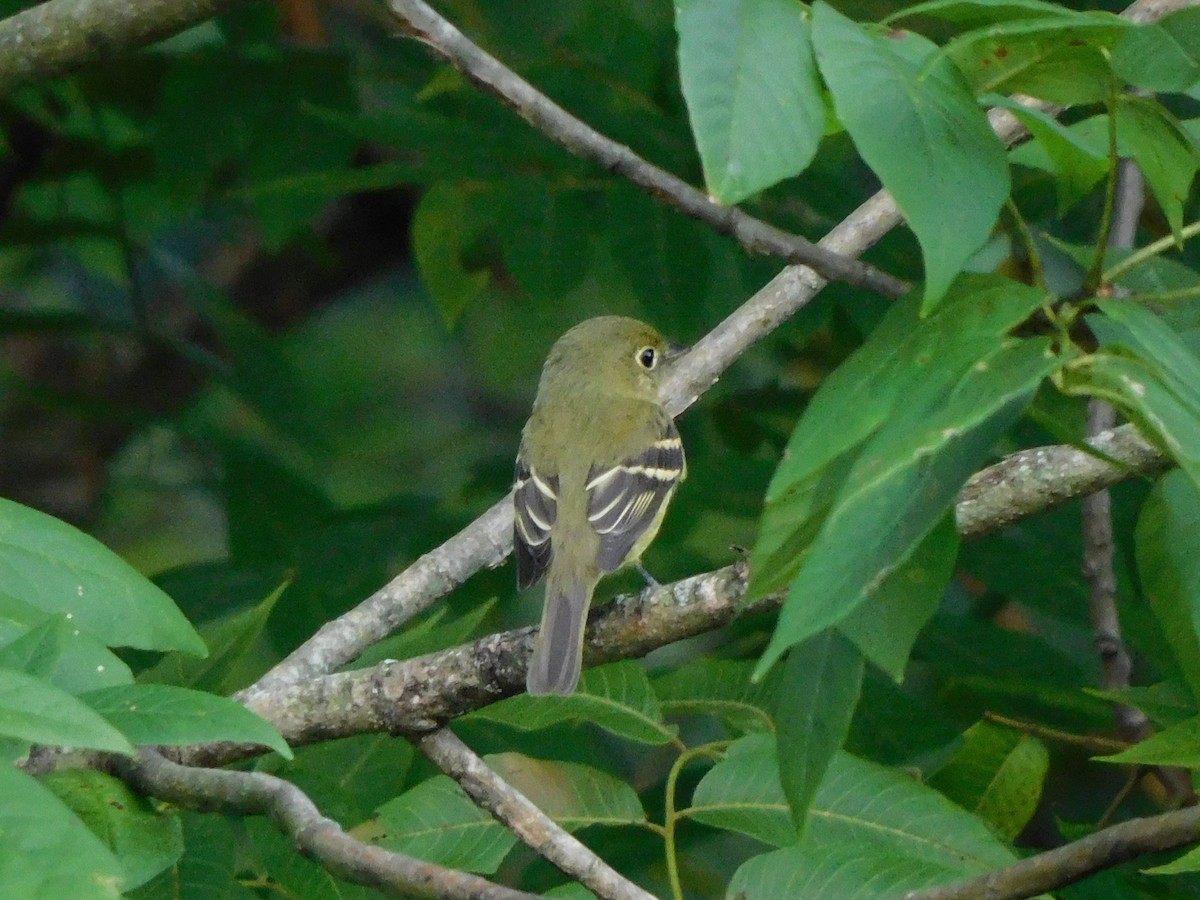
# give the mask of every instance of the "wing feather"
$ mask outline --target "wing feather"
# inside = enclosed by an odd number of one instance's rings
[[[524,589],[536,584],[544,575],[552,558],[551,531],[557,516],[558,478],[542,475],[534,470],[523,457],[517,458],[514,491],[514,543],[517,555],[519,588]]]

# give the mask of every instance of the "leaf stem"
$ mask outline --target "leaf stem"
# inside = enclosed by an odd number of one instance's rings
[[[1176,246],[1176,241],[1174,235],[1167,235],[1141,248],[1115,263],[1102,273],[1102,283],[1109,283],[1115,280],[1125,273],[1148,259]],[[1200,220],[1185,226],[1180,233],[1180,242],[1200,234]]]
[[[677,823],[681,817],[676,812],[675,795],[678,779],[686,765],[699,756],[718,757],[732,741],[725,740],[702,745],[683,751],[671,767],[665,786],[665,808],[663,834],[668,875],[673,900],[685,900],[679,873],[675,833]]]

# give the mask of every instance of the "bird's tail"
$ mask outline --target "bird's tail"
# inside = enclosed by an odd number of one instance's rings
[[[553,577],[548,580],[541,627],[535,639],[533,655],[527,672],[527,692],[533,695],[568,695],[575,690],[580,676],[583,636],[588,610],[595,581],[587,579],[573,579],[560,586]]]

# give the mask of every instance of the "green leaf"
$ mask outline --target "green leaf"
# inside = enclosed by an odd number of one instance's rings
[[[1200,164],[1195,145],[1176,119],[1160,104],[1151,99],[1130,94],[1122,94],[1117,109],[1117,129],[1121,149],[1136,159],[1168,221],[1177,242],[1182,243],[1183,206],[1188,197],[1191,185]]]
[[[928,783],[962,807],[974,813],[990,825],[1002,839],[1012,842],[1036,812],[1049,766],[1049,751],[1039,739],[989,722],[978,722],[964,733],[965,743],[950,761],[932,776]]]
[[[414,256],[422,279],[440,308],[447,328],[453,328],[463,312],[483,291],[490,279],[487,270],[470,271],[463,265],[463,251],[471,236],[465,233],[468,223],[468,211],[466,198],[460,186],[439,181],[425,192],[414,214],[411,226]]]
[[[494,873],[517,841],[515,836],[470,800],[458,784],[446,776],[436,776],[417,785],[379,808],[378,832],[372,829],[373,842],[383,847],[458,870],[486,874]]]
[[[1026,94],[1049,102],[1074,105],[1103,101],[1108,97],[1112,80],[1107,55],[1132,24],[1108,12],[1060,10],[1057,15],[1011,20],[979,28],[956,37],[941,51],[952,59],[977,93]]]
[[[711,714],[724,720],[732,727],[743,732],[773,730],[774,725],[769,711],[769,699],[774,689],[774,678],[755,684],[751,680],[754,663],[748,660],[723,660],[700,658],[691,661],[655,679],[654,686],[663,715]]]
[[[1144,23],[1128,30],[1113,50],[1112,65],[1115,72],[1129,83],[1153,92],[1185,92],[1200,80],[1200,8],[1189,7],[1175,11],[1156,22]]]
[[[1189,687],[1181,682],[1165,681],[1147,686],[1137,686],[1116,690],[1086,689],[1088,693],[1112,702],[1122,703],[1139,708],[1159,727],[1174,725],[1200,713]]]
[[[12,669],[0,669],[0,734],[32,742],[60,746],[82,747],[128,754],[134,754],[134,748],[122,733],[78,699],[45,681]]]
[[[200,627],[200,633],[209,649],[209,655],[203,659],[194,659],[175,654],[167,655],[155,665],[139,674],[138,681],[142,683],[163,683],[223,694],[227,694],[246,686],[236,681],[242,661],[254,651],[269,617],[277,602],[289,585],[289,581],[281,584],[262,601],[248,608],[236,611],[204,623]]]
[[[957,807],[937,791],[891,769],[844,753],[834,756],[811,810],[807,835],[800,848],[817,859],[830,848],[853,845],[863,857],[884,854],[943,868],[960,877],[985,871],[1014,862],[1014,856],[980,820]],[[795,843],[795,835],[779,781],[775,743],[769,735],[753,734],[742,738],[730,746],[727,755],[700,781],[686,815],[717,827],[743,833],[780,847]]]
[[[514,835],[484,811],[478,808],[450,778],[437,775],[379,808],[379,825],[384,832],[376,841],[386,847],[458,869],[488,874],[493,873],[517,840]],[[646,815],[634,790],[623,780],[585,765],[539,760],[515,752],[484,757],[489,766],[564,828],[571,831],[591,825],[620,825],[644,823]]]
[[[81,630],[63,614],[51,616],[0,649],[0,668],[14,669],[42,679],[73,694],[89,689],[133,682],[132,673],[126,664],[97,640]]]
[[[1075,361],[1063,370],[1062,388],[1066,393],[1099,396],[1117,405],[1139,427],[1143,434],[1175,459],[1196,485],[1200,485],[1200,360],[1167,324],[1138,303],[1105,301],[1098,304],[1104,316],[1088,316],[1088,323],[1102,343],[1101,351]]]
[[[781,783],[787,798],[797,833],[803,837],[811,804],[833,756],[843,745],[861,692],[863,673],[863,658],[856,646],[836,630],[829,629],[793,647],[788,653],[784,666],[775,709],[777,748]]]
[[[15,898],[121,898],[122,866],[107,847],[49,790],[27,775],[8,765],[0,765],[0,794],[5,800],[0,806],[0,843],[4,848],[0,864],[0,895]]]
[[[1144,873],[1160,875],[1174,875],[1200,871],[1200,846],[1190,850],[1171,862],[1163,865],[1150,867],[1142,870]]]
[[[62,521],[0,497],[0,563],[6,574],[5,590],[14,597],[49,613],[65,613],[81,628],[110,646],[125,646],[155,650],[179,650],[203,657],[206,652],[202,641],[168,596],[98,541]]]
[[[1194,697],[1200,697],[1200,489],[1181,471],[1175,470],[1160,478],[1143,506],[1135,532],[1135,548],[1138,573],[1143,591]]]
[[[1117,754],[1093,757],[1100,761],[1121,764],[1135,764],[1173,766],[1188,768],[1200,768],[1200,717],[1193,717],[1163,730]]]
[[[832,93],[836,110],[861,155],[894,197],[922,246],[926,277],[923,313],[934,308],[962,267],[989,237],[1010,189],[1005,151],[957,69],[947,60],[938,61],[928,73],[923,69],[936,46],[915,34],[872,34],[823,2],[814,4],[813,39],[822,73]]]
[[[776,630],[756,672],[761,675],[790,646],[841,620],[882,585],[950,508],[962,484],[990,451],[995,440],[1018,418],[1043,378],[1061,364],[1045,339],[1015,340],[1003,336],[1037,303],[1038,293],[1019,286],[967,280],[930,319],[917,320],[912,300],[898,305],[858,354],[829,378],[799,423],[771,485],[753,557],[751,595],[759,597],[795,572]],[[856,410],[853,395],[870,390],[876,394]],[[848,381],[869,374],[865,384]]]
[[[373,645],[347,668],[359,668],[377,664],[386,660],[405,660],[460,644],[477,634],[482,625],[492,613],[498,602],[498,598],[491,598],[485,602],[477,604],[464,614],[448,621],[449,609],[444,605],[437,608],[429,615],[414,624],[406,626],[404,630]]]
[[[178,861],[147,884],[129,894],[131,900],[253,900],[259,896],[242,885],[235,877],[244,848],[244,835],[240,829],[235,839],[233,820],[219,814],[202,814],[183,810],[179,815],[183,825],[184,853]]]
[[[134,684],[89,691],[80,698],[137,744],[183,745],[220,740],[261,744],[289,759],[293,756],[286,742],[269,723],[240,704],[227,698],[176,686],[157,684]]]
[[[381,892],[370,887],[342,880],[318,861],[297,853],[295,842],[291,837],[280,832],[273,822],[257,816],[245,822],[245,829],[256,863],[270,877],[273,893],[279,896],[307,900],[378,900]]]
[[[1029,130],[1038,145],[1025,144],[1024,148],[1040,145],[1046,156],[1047,168],[1054,175],[1060,215],[1084,197],[1105,178],[1109,167],[1108,155],[1105,147],[1086,140],[1073,128],[1066,126],[1044,111],[1026,106],[1009,97],[998,94],[990,94],[982,99],[989,105],[1009,109]],[[1030,165],[1035,163],[1029,159],[1029,149],[1018,148],[1009,157],[1011,162]]]
[[[124,875],[122,886],[127,891],[142,885],[178,861],[184,852],[182,828],[177,814],[166,809],[158,810],[147,799],[136,794],[122,781],[104,773],[82,769],[52,772],[42,782],[89,827],[119,859]]]
[[[741,865],[735,873],[726,893],[727,900],[778,900],[782,898],[836,898],[840,900],[876,900],[881,897],[899,897],[910,891],[953,880],[953,874],[944,867],[876,850],[867,854],[860,845],[836,844],[822,847],[818,854],[802,846],[787,847],[753,857]]]
[[[676,0],[676,26],[679,36],[679,72],[693,133],[696,138],[708,190],[723,203],[732,204],[804,170],[812,159],[825,129],[825,112],[817,81],[808,18],[802,5],[788,0]]]
[[[622,661],[583,671],[577,692],[565,697],[518,695],[474,713],[475,717],[502,723],[523,730],[537,730],[563,722],[589,722],[630,740],[654,745],[667,743],[675,739],[675,728],[664,723],[662,713],[644,668],[636,661]]]
[[[903,679],[909,656],[919,633],[936,611],[953,574],[959,542],[953,516],[946,516],[920,543],[904,563],[884,579],[877,590],[838,624],[837,628],[856,645],[866,659],[885,671],[898,683]]]
[[[789,805],[782,789],[774,737],[762,734],[750,734],[736,741],[728,749],[725,755],[701,780],[695,789],[690,805],[679,813],[715,827],[744,834],[768,844],[778,847],[794,844],[798,838]]]
[[[889,22],[920,15],[933,17],[959,25],[974,28],[1015,20],[1035,20],[1041,18],[1061,20],[1072,15],[1073,11],[1045,0],[928,0],[905,8],[889,17]]]

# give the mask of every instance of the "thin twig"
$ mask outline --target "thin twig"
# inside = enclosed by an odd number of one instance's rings
[[[538,130],[573,153],[625,178],[660,201],[732,238],[751,251],[773,255],[795,264],[807,264],[830,280],[843,281],[895,298],[909,291],[908,283],[848,256],[837,253],[757,219],[734,206],[724,206],[672,174],[646,161],[627,147],[607,137],[562,108],[469,39],[422,0],[388,0],[390,8],[412,34],[460,70],[479,87],[503,101]]]
[[[532,900],[536,895],[497,885],[477,876],[435,865],[353,839],[335,822],[321,814],[313,802],[294,784],[266,773],[193,768],[172,763],[150,748],[142,748],[136,760],[113,756],[109,762],[115,773],[139,792],[191,809],[266,816],[293,841],[299,851],[314,858],[332,873],[347,880],[385,890],[395,896],[450,898],[461,900]]]
[[[904,895],[904,900],[1017,900],[1059,889],[1139,856],[1182,848],[1200,840],[1200,806],[1149,817],[1134,819],[1099,831],[1061,847],[1028,858],[978,877],[944,886],[913,891]]]
[[[449,729],[441,729],[417,739],[419,747],[434,764],[461,785],[470,797],[518,836],[525,844],[604,900],[654,900],[653,896],[618,873],[569,833],[559,826],[527,798],[493,771]]]

